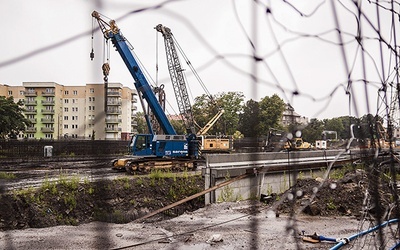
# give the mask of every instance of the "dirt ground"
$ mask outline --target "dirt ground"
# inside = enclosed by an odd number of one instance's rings
[[[276,216],[263,206],[256,208],[261,210],[253,214],[249,213],[256,207],[253,201],[244,201],[240,202],[230,202],[211,205],[169,220],[150,223],[136,223],[118,224],[98,222],[94,222],[77,226],[60,226],[36,229],[13,230],[0,232],[0,249],[140,249],[218,249],[328,249],[336,245],[336,242],[326,241],[315,243],[306,242],[302,240],[302,230],[306,234],[312,234],[317,233],[326,237],[335,238],[346,238],[360,230],[362,222],[352,217],[326,217],[301,215],[292,218],[287,215]],[[376,235],[366,236],[367,240],[351,242],[352,249],[369,249],[374,249],[374,242],[377,242]],[[343,249],[350,249],[349,245]],[[364,226],[371,225],[366,222]]]
[[[376,194],[373,193],[371,180],[364,171],[354,170],[347,173],[339,179],[331,179],[324,182],[319,179],[298,179],[296,185],[284,193],[264,195],[258,200],[219,203],[205,206],[201,197],[175,209],[169,210],[143,222],[134,221],[147,213],[201,191],[205,185],[200,175],[169,178],[128,177],[123,175],[119,178],[94,182],[86,181],[80,182],[72,178],[62,178],[56,182],[45,182],[36,190],[24,190],[2,193],[0,201],[0,249],[280,249],[328,249],[337,243],[329,241],[315,243],[303,242],[303,235],[318,234],[333,238],[346,237],[375,225],[378,213],[382,220],[394,217],[390,208],[392,200],[388,183],[376,183],[381,185]],[[379,240],[376,233],[364,238],[363,242],[358,241],[354,243],[372,250]],[[396,238],[390,231],[385,236],[385,242],[393,245]],[[374,197],[378,197],[379,202],[373,202]]]

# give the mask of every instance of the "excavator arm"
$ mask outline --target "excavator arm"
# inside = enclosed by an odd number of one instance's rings
[[[222,115],[224,112],[223,108],[222,110],[219,111],[208,123],[197,132],[197,135],[205,135],[217,121]]]

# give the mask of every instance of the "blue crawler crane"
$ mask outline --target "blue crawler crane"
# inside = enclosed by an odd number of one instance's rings
[[[133,136],[130,145],[130,156],[119,159],[115,159],[112,163],[113,169],[125,169],[129,172],[147,172],[155,168],[169,168],[174,169],[191,168],[196,167],[196,163],[201,160],[199,156],[199,143],[194,133],[189,133],[185,135],[178,135],[168,119],[158,100],[139,65],[132,53],[130,44],[122,34],[116,24],[114,20],[108,22],[104,21],[99,12],[93,11],[92,16],[97,22],[106,40],[110,40],[115,48],[118,52],[132,76],[134,80],[134,84],[139,96],[145,100],[158,122],[164,134],[155,134],[147,116],[146,118],[149,134],[137,134]]]

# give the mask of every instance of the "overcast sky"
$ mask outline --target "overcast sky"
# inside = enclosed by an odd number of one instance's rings
[[[311,118],[323,119],[347,115],[362,116],[368,112],[375,114],[382,105],[378,100],[378,90],[384,82],[390,83],[396,81],[394,53],[387,47],[399,40],[393,36],[390,4],[386,3],[379,9],[380,35],[386,44],[378,43],[378,23],[376,4],[362,1],[361,10],[364,14],[358,27],[357,16],[359,11],[351,1],[306,1],[261,1],[256,5],[253,1],[209,0],[174,1],[134,0],[92,1],[70,0],[37,0],[33,1],[14,0],[1,2],[0,19],[2,26],[2,38],[0,42],[0,84],[19,85],[26,81],[48,81],[66,85],[78,85],[103,82],[101,66],[106,57],[103,52],[103,36],[98,32],[94,34],[95,59],[90,61],[92,20],[91,13],[95,10],[116,21],[123,34],[133,46],[136,53],[156,84],[165,84],[168,102],[175,106],[173,91],[169,79],[162,36],[153,29],[158,24],[168,26],[211,94],[232,91],[241,91],[247,99],[259,100],[277,93],[285,102],[290,102],[298,114]],[[119,82],[134,89],[133,80],[117,52],[111,48],[110,55],[111,70],[108,82]],[[195,97],[206,93],[181,59],[186,74],[191,96]],[[364,53],[355,39],[359,27],[362,32]],[[339,37],[336,28],[340,28],[344,46],[339,46]],[[399,18],[395,16],[394,22],[398,34]],[[253,59],[254,52],[261,59],[256,64]],[[169,113],[178,112],[176,108],[167,107]],[[348,85],[348,73],[353,84]],[[395,11],[399,13],[399,6],[395,4]],[[156,75],[156,63],[160,69]],[[346,93],[347,89],[351,94],[351,99]]]

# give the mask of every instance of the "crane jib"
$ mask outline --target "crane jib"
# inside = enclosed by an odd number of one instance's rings
[[[138,90],[142,90],[143,96],[151,109],[156,116],[157,121],[159,122],[164,133],[172,135],[177,134],[175,130],[169,121],[167,117],[154,94],[153,93],[149,84],[132,54],[129,47],[126,43],[124,38],[122,38],[120,34],[109,33],[109,36],[112,40],[114,45],[127,67],[135,81],[135,86]]]

